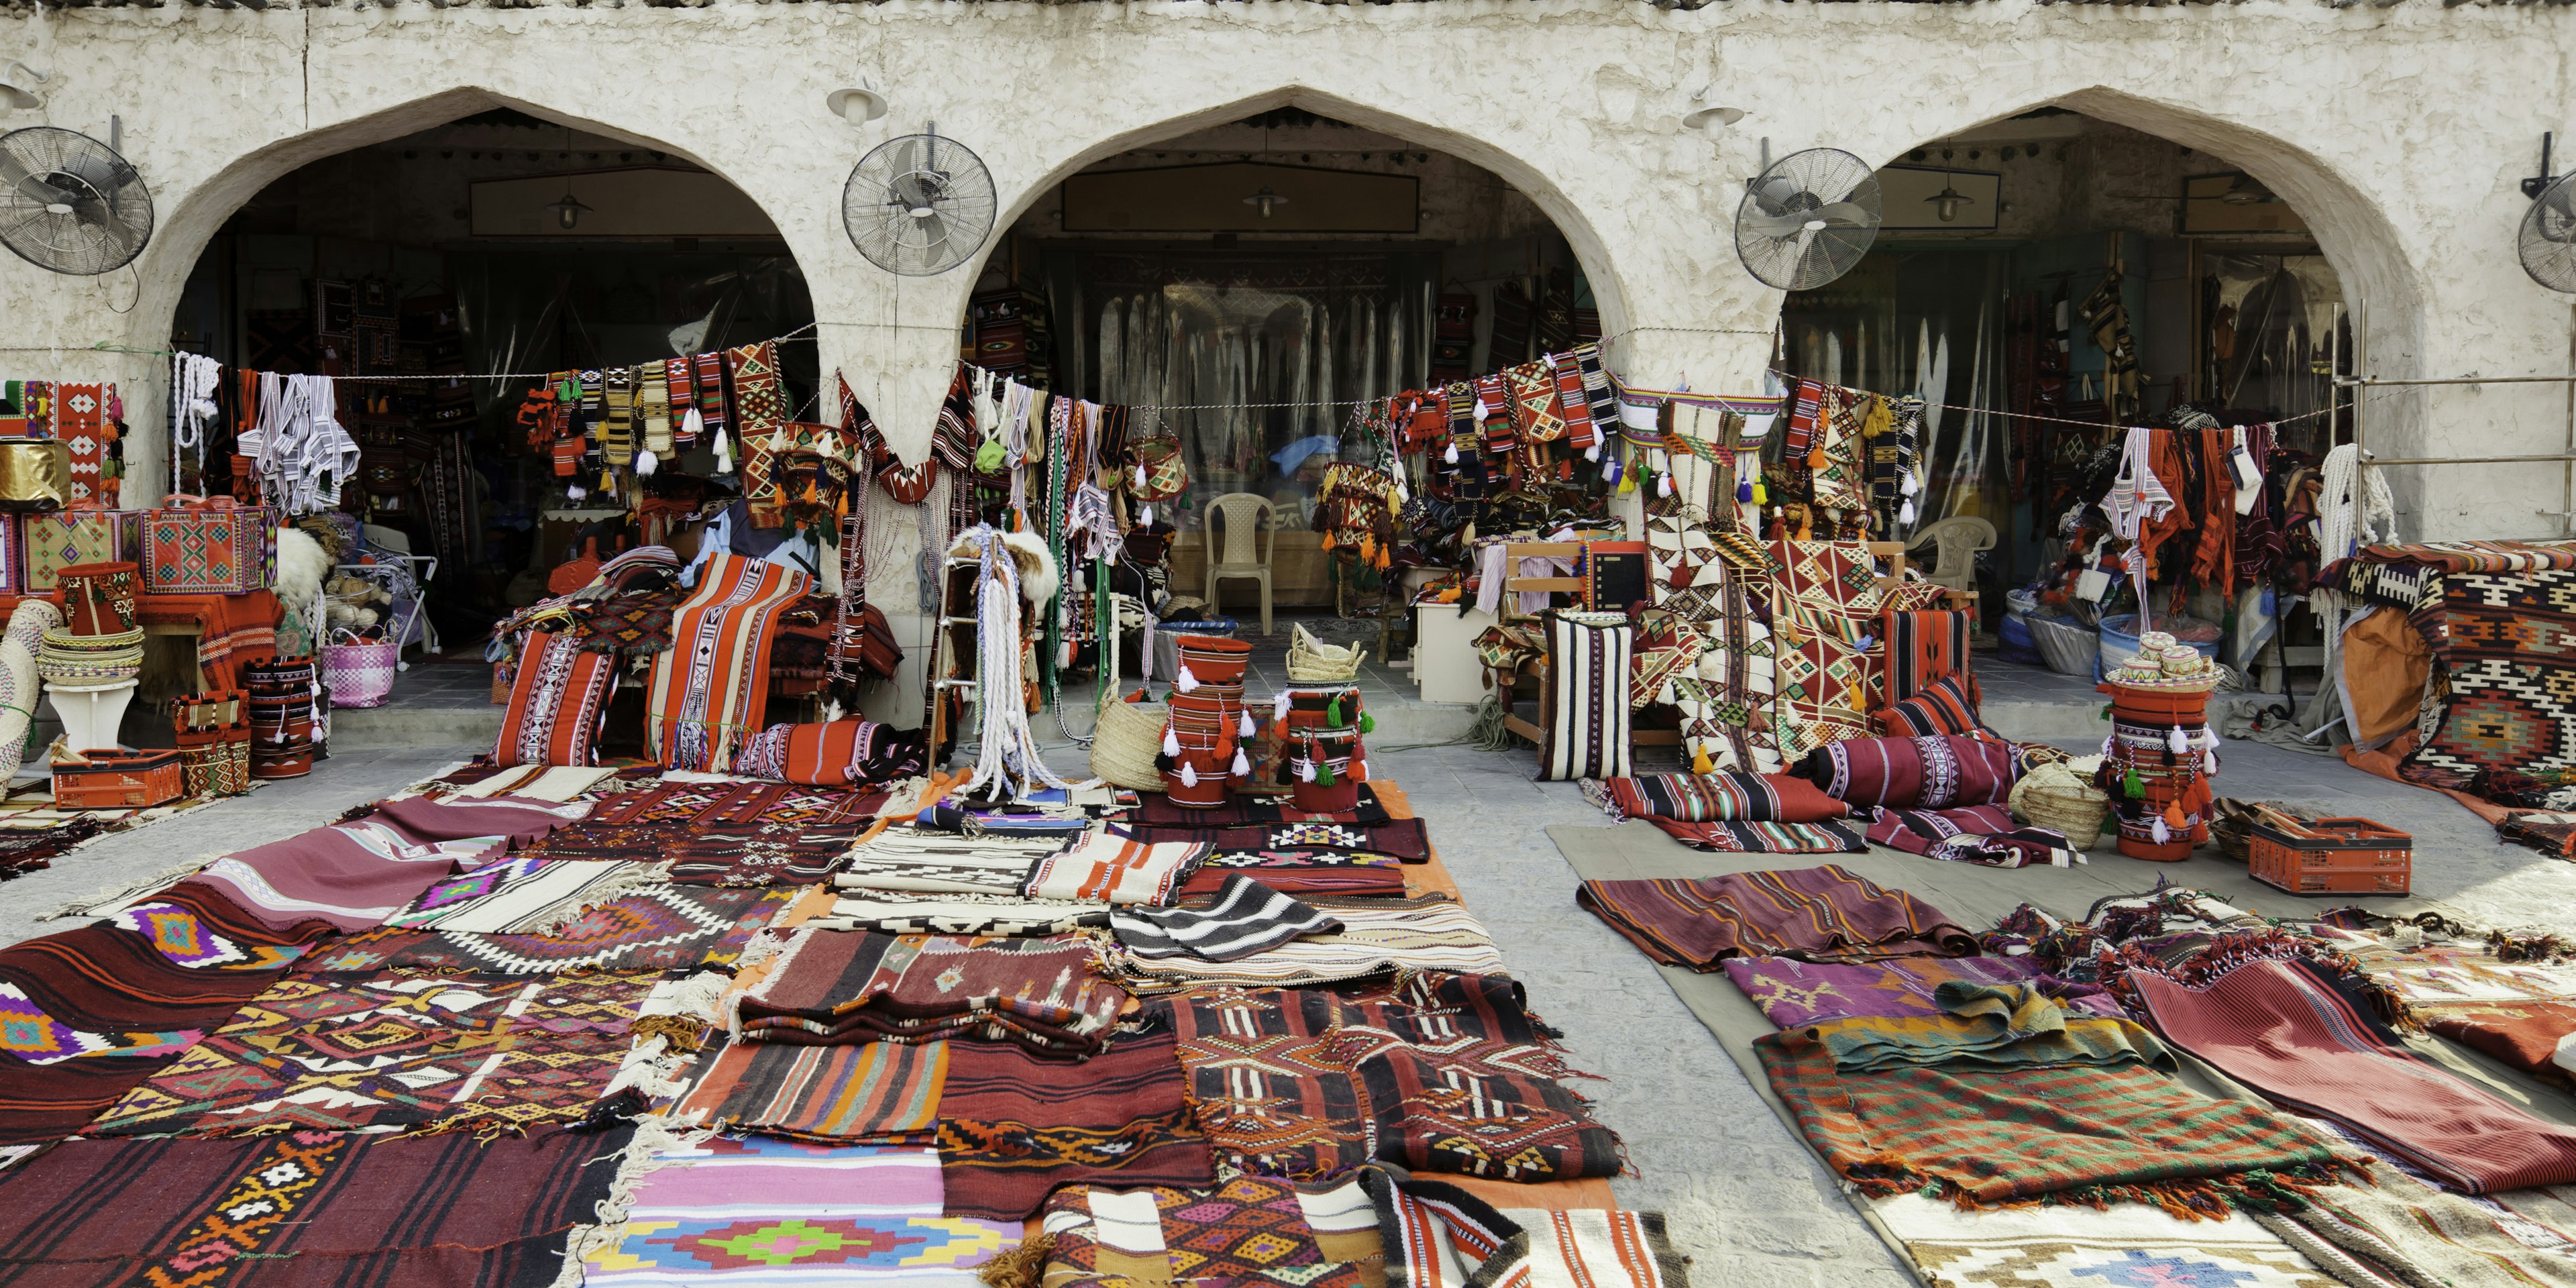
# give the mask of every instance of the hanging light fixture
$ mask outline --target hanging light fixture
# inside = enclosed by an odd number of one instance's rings
[[[581,214],[590,212],[594,209],[579,201],[573,193],[569,174],[566,178],[566,190],[564,196],[556,202],[548,203],[546,208],[556,212],[559,229],[570,231],[576,227]],[[568,125],[565,129],[565,155],[569,157],[570,131]]]
[[[1924,200],[1934,206],[1937,219],[1944,223],[1954,222],[1962,206],[1972,204],[1975,200],[1956,190],[1947,165],[1954,153],[1946,147],[1943,152],[1945,185],[1942,191]]]
[[[1243,204],[1256,207],[1261,218],[1266,219],[1270,218],[1275,208],[1289,203],[1291,199],[1277,193],[1266,183],[1253,194],[1243,199]],[[1260,163],[1266,165],[1268,161],[1270,127],[1265,117],[1263,128],[1263,144]]]

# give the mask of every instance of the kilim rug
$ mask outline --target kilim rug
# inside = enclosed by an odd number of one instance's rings
[[[1089,1186],[1067,1187],[1047,1200],[1042,1224],[1055,1239],[1044,1271],[1047,1284],[1291,1284],[1306,1288],[1354,1288],[1387,1282],[1376,1207],[1355,1176],[1330,1187],[1301,1187],[1266,1177],[1242,1176],[1204,1191],[1165,1186],[1128,1190]]]
[[[561,829],[528,852],[546,859],[621,860],[668,860],[675,884],[753,886],[813,882],[833,870],[887,801],[885,793],[771,783],[731,782],[662,783],[614,793],[597,802],[589,818]]]
[[[1985,985],[2037,984],[2071,1011],[2122,1019],[2125,1013],[2111,996],[2095,985],[2069,983],[2045,974],[2025,957],[1981,956],[1950,958],[1915,956],[1858,964],[1804,962],[1787,957],[1739,956],[1722,963],[1729,978],[1779,1028],[1795,1028],[1823,1021],[1870,1017],[1899,1018],[1936,1016],[1947,1013],[1932,998],[1940,984],[1954,980]]]
[[[1548,722],[1541,730],[1540,780],[1623,777],[1628,773],[1631,715],[1629,679],[1633,631],[1625,614],[1556,612],[1548,616]]]
[[[1808,1141],[1834,1170],[1871,1198],[1920,1191],[1982,1208],[2025,1202],[2084,1204],[2126,1199],[2217,1216],[2238,1200],[2272,1202],[2288,1184],[2328,1181],[2337,1162],[2334,1150],[2290,1119],[2244,1103],[2209,1099],[2140,1064],[1963,1072],[1935,1066],[1876,1073],[1836,1070],[1832,1053],[1797,1029],[1759,1038],[1753,1045],[1770,1081]]]
[[[279,981],[170,1065],[149,1077],[86,1129],[85,1135],[235,1135],[298,1128],[344,1130],[401,1128],[492,1133],[581,1120],[617,1072],[640,1004],[655,976],[605,975],[535,981],[500,978],[411,976],[390,972],[359,979],[296,975]]]
[[[141,1284],[172,1288],[252,1284],[305,1288],[362,1283],[510,1286],[549,1284],[560,1268],[566,1235],[608,1196],[620,1170],[612,1159],[636,1134],[633,1128],[579,1133],[552,1129],[485,1142],[454,1134],[424,1138],[300,1130],[251,1138],[72,1141],[0,1174],[0,1280],[31,1285]]]
[[[1861,961],[1918,955],[1971,956],[1978,952],[1976,938],[1938,909],[1901,890],[1888,890],[1839,866],[1733,874],[1698,880],[1586,881],[1576,899],[1657,961],[1704,972],[1718,969],[1722,960],[1734,956],[1789,956],[1822,961]]]
[[[2415,1056],[2373,1015],[2357,1007],[2306,964],[2268,958],[2249,961],[2204,985],[2189,987],[2140,968],[2128,974],[2166,1038],[2276,1101],[2336,1120],[2458,1190],[2475,1193],[2576,1181],[2576,1131],[2538,1119]]]
[[[182,886],[101,922],[0,948],[0,1134],[0,1144],[50,1141],[80,1129],[139,1082],[167,1065],[269,987],[329,927],[312,920],[281,936],[205,887]]]
[[[860,890],[847,892],[835,900],[828,914],[803,922],[806,928],[839,932],[871,931],[894,935],[1043,937],[1066,934],[1082,928],[1109,924],[1109,904],[954,894],[913,894]]]
[[[1096,1051],[1130,996],[1096,969],[1092,948],[1081,941],[1009,940],[986,941],[808,929],[797,932],[768,977],[736,998],[734,1031],[740,1040],[806,1045],[971,1038],[1008,1042],[1067,1058]]]
[[[1372,1160],[1376,1149],[1376,1127],[1361,1083],[1329,1041],[1343,1018],[1337,999],[1324,991],[1218,987],[1190,992],[1172,1001],[1179,1062],[1187,1075],[1190,1108],[1221,1163],[1232,1170],[1299,1179],[1320,1179],[1341,1174]]]
[[[386,968],[510,974],[551,974],[575,971],[635,971],[678,970],[729,963],[793,900],[797,892],[731,888],[660,886],[585,911],[551,935],[479,934],[385,929],[349,936],[310,956],[301,969],[318,973],[372,972]]]
[[[1963,1211],[1946,1200],[1905,1193],[1871,1201],[1869,1211],[1900,1244],[1926,1284],[1934,1288],[2106,1288],[2110,1285],[2173,1286],[2225,1285],[2229,1288],[2345,1288],[2344,1282],[2324,1272],[2252,1216],[2233,1212],[2198,1221],[2181,1221],[2161,1208],[2128,1201],[2101,1208],[2061,1205]]]
[[[667,1288],[674,1285],[893,1283],[976,1288],[975,1267],[1020,1243],[1019,1226],[941,1216],[943,1198],[937,1156],[925,1148],[829,1147],[758,1137],[717,1139],[656,1152],[651,1171],[638,1180],[627,1220],[584,1257],[581,1281],[596,1288]]]
[[[700,566],[698,585],[676,612],[673,649],[655,655],[646,684],[646,752],[665,767],[718,772],[732,766],[741,739],[764,725],[769,678],[769,652],[779,617],[806,593],[811,579],[793,569],[723,552]]]
[[[1408,863],[1428,862],[1430,851],[1426,826],[1421,819],[1406,818],[1375,824],[1309,823],[1288,822],[1225,827],[1198,827],[1134,825],[1124,830],[1134,839],[1156,843],[1192,841],[1208,845],[1218,852],[1258,850],[1333,850],[1390,855]]]
[[[486,933],[547,933],[582,911],[662,881],[657,864],[646,862],[599,862],[539,859],[523,853],[475,868],[434,884],[407,908],[384,921],[387,927],[421,930],[432,929]]]
[[[1289,988],[1357,979],[1400,968],[1466,974],[1504,974],[1502,959],[1481,922],[1444,894],[1404,900],[1309,897],[1308,903],[1342,923],[1341,931],[1307,937],[1224,963],[1195,958],[1140,958],[1120,951],[1120,979],[1132,992],[1156,992],[1212,984]]]
[[[1406,891],[1402,862],[1390,855],[1340,851],[1251,849],[1216,853],[1182,885],[1185,898],[1218,893],[1228,876],[1239,872],[1283,893],[1302,898],[1321,895],[1364,897],[1402,897]]]
[[[2320,1265],[2335,1267],[2344,1283],[2369,1283],[2373,1274],[2388,1285],[2437,1285],[2446,1288],[2576,1288],[2576,1265],[2563,1231],[2522,1217],[2518,1211],[2487,1201],[2450,1194],[2424,1183],[2393,1162],[2373,1169],[2372,1184],[2322,1187],[2300,1211],[2263,1222]],[[2534,1187],[2503,1196],[2516,1205],[2535,1200],[2564,1208],[2545,1196],[2561,1192],[2552,1187]]]
[[[1180,884],[1213,849],[1204,843],[1142,841],[1094,830],[1061,851],[1040,858],[1033,871],[1026,892],[1034,898],[1068,900],[1125,905],[1168,905],[1176,897]]]
[[[1237,797],[1205,810],[1172,804],[1166,794],[1144,793],[1133,821],[1149,826],[1234,827],[1288,823],[1329,823],[1377,825],[1393,818],[1372,787],[1364,783],[1359,786],[1353,810],[1320,814],[1297,810],[1287,799],[1267,800]]]
[[[1172,1023],[1159,1003],[1148,1002],[1140,1016],[1142,1033],[1120,1035],[1106,1050],[1074,1066],[1015,1047],[988,1043],[950,1043],[951,1062],[940,1105],[939,1144],[947,1213],[1015,1220],[1036,1211],[1050,1190],[1066,1184],[1206,1186],[1216,1179],[1209,1141],[1192,1121]]]
[[[186,883],[212,888],[275,928],[318,918],[345,932],[374,928],[405,909],[433,884],[498,852],[504,854],[584,816],[590,806],[515,799],[417,798],[389,800],[357,820],[327,826],[215,860]]]
[[[963,835],[898,825],[890,827],[854,850],[832,880],[835,888],[943,894],[1022,895],[1037,862],[1063,847],[1058,840]]]
[[[2448,789],[2467,789],[2482,771],[2505,770],[2551,783],[2576,774],[2576,654],[2564,642],[2576,638],[2576,568],[2508,573],[2464,572],[2445,576],[2438,602],[2416,612],[2415,623],[2433,646],[2436,684],[2446,692],[2428,713],[2422,743],[2400,763],[2400,772],[2411,781]]]
[[[1118,941],[1129,953],[1143,957],[1191,956],[1214,961],[1233,960],[1278,947],[1303,935],[1339,932],[1342,923],[1317,909],[1238,873],[1211,899],[1180,907],[1123,909],[1113,914],[1111,924]]]
[[[878,1043],[822,1047],[751,1043],[728,1044],[707,1049],[679,1106],[681,1113],[702,1122],[827,1143],[919,1139],[924,1144],[937,1119],[952,1044],[936,1042],[924,1044]]]

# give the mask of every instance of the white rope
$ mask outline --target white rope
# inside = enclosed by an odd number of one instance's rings
[[[979,753],[974,773],[960,793],[964,799],[1008,793],[1013,801],[1022,801],[1041,786],[1068,790],[1076,785],[1061,778],[1045,765],[1025,715],[1021,635],[1022,601],[1017,563],[997,529],[981,524],[962,537],[976,543],[982,561],[977,580],[978,653],[977,669]]]
[[[2376,469],[2363,470],[2358,445],[2346,444],[2331,449],[2320,469],[2319,550],[2323,564],[2349,557],[2360,544],[2380,541],[2383,525],[2388,542],[2398,541],[2392,494]]]
[[[219,414],[213,399],[222,365],[210,357],[178,352],[173,355],[171,437],[171,490],[176,491],[181,478],[181,451],[193,448],[201,478],[205,463],[204,439],[206,426]]]

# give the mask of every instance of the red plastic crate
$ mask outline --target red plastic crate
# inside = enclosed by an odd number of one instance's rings
[[[2250,830],[2249,871],[2256,879],[2290,892],[2304,894],[2408,894],[2411,889],[2411,835],[2365,818],[2321,818],[2292,825],[2258,822]]]
[[[58,763],[51,768],[56,808],[62,809],[139,808],[163,805],[184,795],[184,774],[180,754],[177,750],[124,751],[96,750],[81,753],[88,763]]]

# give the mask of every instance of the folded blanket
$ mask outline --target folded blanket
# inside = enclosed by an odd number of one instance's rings
[[[1037,1052],[1077,1055],[1097,1050],[1130,996],[1097,973],[1088,944],[1038,940],[992,943],[946,938],[801,929],[767,978],[736,999],[732,1028],[740,1040],[816,1045],[872,1041],[925,1041],[964,1037],[1013,1042]]]
[[[1887,890],[1839,866],[1733,874],[1698,880],[1671,879],[1585,882],[1576,899],[1658,961],[1704,971],[1717,970],[1722,959],[1739,955],[1766,955],[1849,961],[1914,955],[1969,956],[1979,951],[1974,937],[1942,912],[1900,890]]]
[[[1095,832],[1062,851],[1040,859],[1031,873],[1025,892],[1033,898],[1129,905],[1164,905],[1172,902],[1189,873],[1213,851],[1210,845],[1193,842],[1144,842],[1105,832]]]
[[[1869,845],[1860,830],[1835,822],[1795,823],[1756,823],[1717,821],[1694,822],[1652,817],[1643,820],[1691,848],[1720,853],[1802,854],[1866,853]]]
[[[1946,1014],[1900,1018],[1862,1017],[1822,1021],[1803,1030],[1831,1053],[1838,1071],[1876,1072],[1935,1064],[1948,1071],[2072,1065],[2105,1066],[2132,1063],[2171,1068],[2174,1059],[2149,1031],[2127,1020],[2085,1016],[2070,1018],[2037,984],[1989,985],[1951,979],[1936,986],[1934,997]]]
[[[2043,865],[2065,867],[2090,861],[2066,835],[2053,829],[2014,823],[2006,806],[1980,805],[1948,810],[1877,808],[1866,832],[1870,842],[1935,859],[2003,868]]]
[[[1275,948],[1304,935],[1340,932],[1342,922],[1244,875],[1230,874],[1213,900],[1196,907],[1121,909],[1110,916],[1115,936],[1130,952],[1142,957],[1193,957],[1225,963]]]

